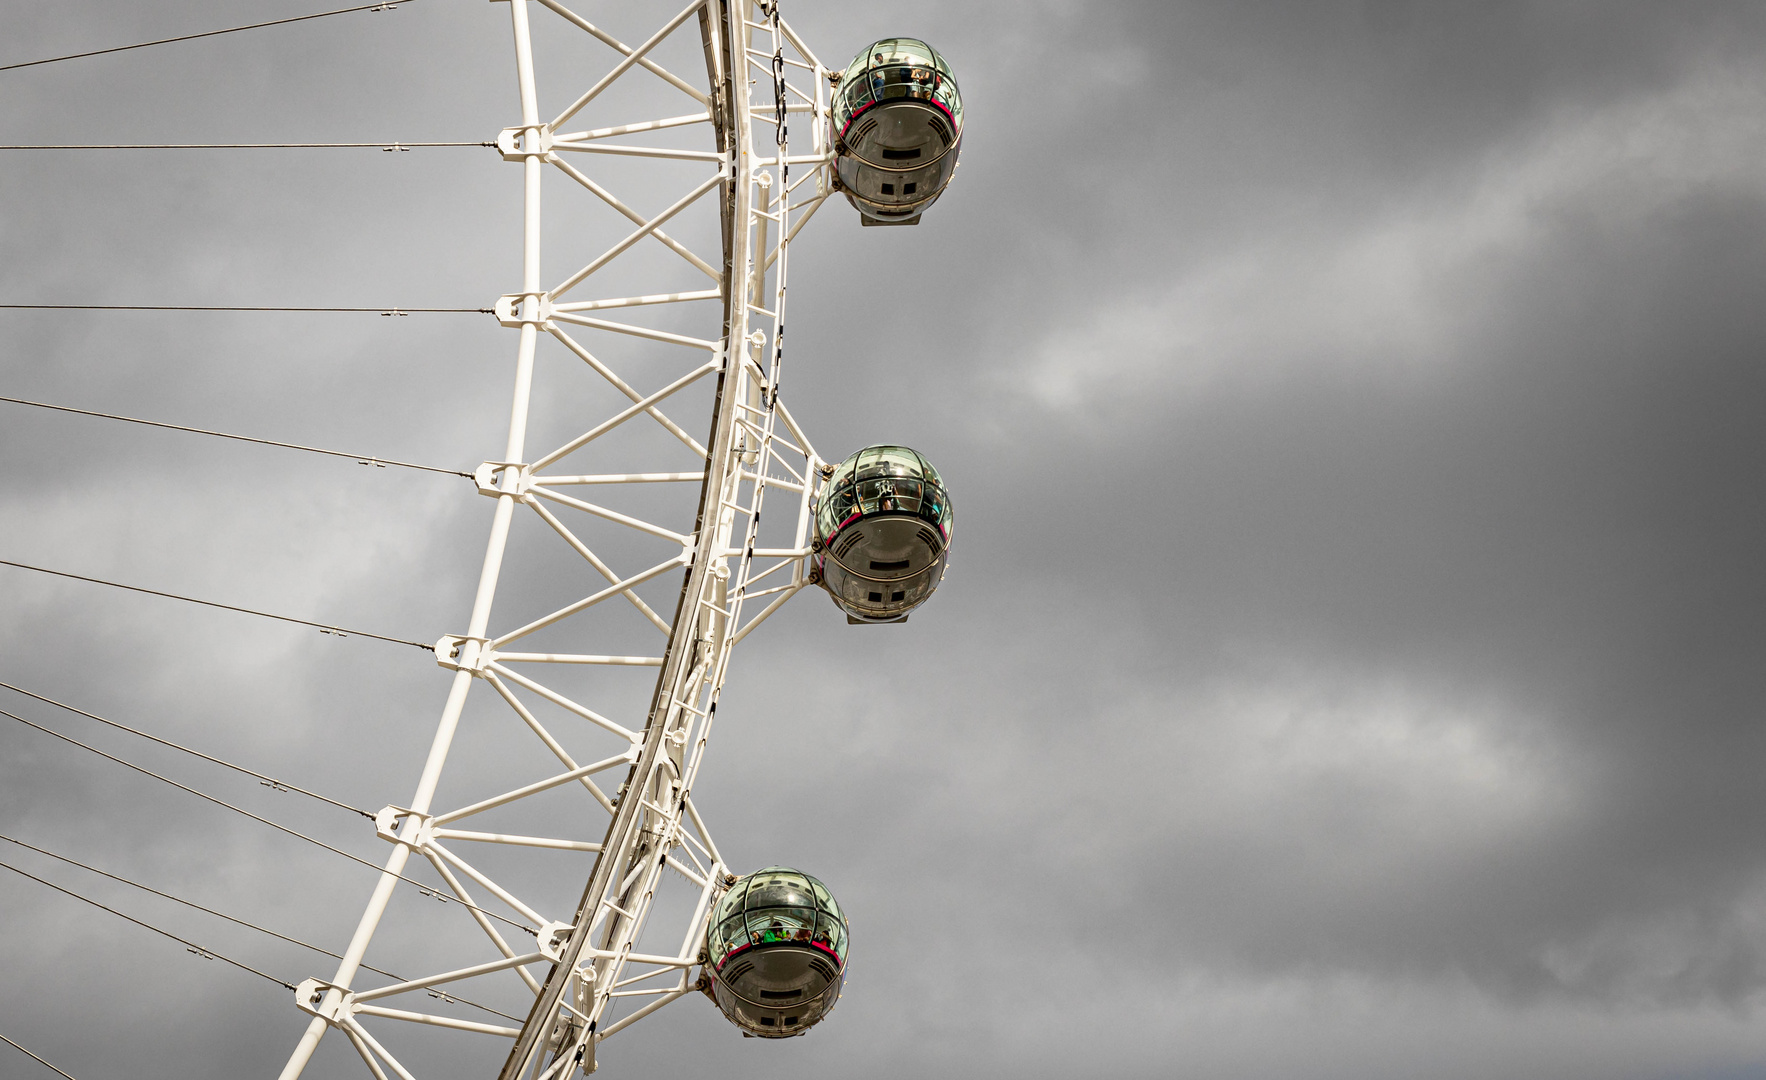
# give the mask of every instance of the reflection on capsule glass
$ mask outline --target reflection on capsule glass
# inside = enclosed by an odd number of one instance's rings
[[[836,467],[818,492],[815,518],[814,561],[822,585],[852,622],[899,622],[932,594],[944,576],[953,524],[951,500],[936,469],[912,448],[880,444],[861,450]]]
[[[844,977],[848,944],[847,922],[833,898],[821,881],[788,867],[769,867],[737,880],[714,907],[708,932],[706,958],[713,974],[711,992],[723,1014],[747,1034],[771,1039],[800,1035],[823,1018],[838,1000]]]
[[[890,38],[879,41],[857,55],[840,78],[832,101],[831,126],[839,185],[866,224],[914,224],[951,182],[960,150],[963,110],[957,84],[945,59],[927,43],[914,38]]]

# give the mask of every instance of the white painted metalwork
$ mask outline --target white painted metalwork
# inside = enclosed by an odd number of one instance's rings
[[[441,638],[434,654],[454,678],[413,798],[380,811],[375,828],[393,849],[334,976],[301,984],[296,1001],[312,1017],[281,1077],[298,1078],[328,1027],[340,1029],[374,1077],[415,1079],[389,1046],[429,1028],[501,1039],[502,1080],[558,1080],[577,1067],[593,1070],[596,1044],[696,988],[707,913],[731,877],[691,798],[736,643],[809,583],[810,501],[824,463],[778,397],[790,241],[831,192],[826,131],[828,72],[770,6],[742,0],[694,0],[633,48],[555,0],[510,0],[522,120],[496,140],[504,158],[522,165],[525,204],[522,288],[496,303],[499,322],[519,332],[509,438],[501,458],[476,470],[478,491],[496,501],[489,542],[466,632]],[[394,985],[355,989],[358,971],[413,854],[428,862],[445,893],[476,905],[503,905],[534,937],[512,940],[478,909],[461,906],[485,960]],[[450,808],[437,806],[439,788],[474,680],[483,680],[562,769]],[[525,508],[607,585],[496,631],[492,612],[514,519]],[[542,277],[541,179],[550,167],[623,219],[621,238],[604,250],[572,253],[580,268],[549,288]],[[534,454],[529,439],[538,354],[543,339],[556,343],[573,376],[611,389],[625,404],[554,447]],[[540,111],[529,10],[537,6],[562,18],[548,28],[608,45],[621,57],[549,122]],[[586,815],[606,815],[602,838],[534,836],[468,820],[574,790]],[[582,853],[595,859],[575,909],[559,910],[462,854],[470,846],[526,852],[540,875],[580,877]],[[517,985],[528,1012],[519,1028],[446,1014],[447,989],[497,980]],[[679,197],[642,199],[665,207],[648,215],[624,201],[595,168],[617,163],[676,171]],[[653,509],[613,509],[566,491],[682,492],[697,480],[700,498],[673,520]],[[673,448],[639,471],[608,460],[606,441],[654,422]],[[624,669],[659,669],[646,711],[594,701],[594,688]],[[662,949],[639,950],[660,890],[683,887],[690,916]],[[633,83],[659,102],[656,119],[598,114],[584,131],[560,129]],[[660,46],[697,30],[706,90],[659,63]],[[667,414],[680,397],[710,388],[712,421],[704,445]],[[633,261],[661,250],[684,284],[645,292],[654,264]],[[685,572],[672,620],[643,591],[663,586]],[[789,153],[786,121],[807,113],[810,153]],[[638,359],[618,366],[585,345],[587,332]],[[770,488],[793,512],[774,514],[765,543],[759,521]],[[649,568],[621,574],[612,564],[647,543]],[[684,314],[665,326],[621,321],[647,310]],[[628,141],[698,132],[704,147]],[[444,1003],[421,1012],[392,1006],[420,992]],[[574,643],[571,648],[512,649],[529,637]],[[576,671],[592,692],[561,689],[557,680]],[[610,795],[596,779],[618,769],[625,779]],[[708,261],[705,236],[721,244],[720,260]],[[694,310],[705,329],[687,329]]]

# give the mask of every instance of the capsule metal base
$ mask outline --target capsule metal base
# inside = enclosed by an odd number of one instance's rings
[[[918,225],[922,219],[922,215],[917,213],[910,217],[902,219],[890,220],[876,218],[864,213],[861,207],[860,224],[867,227]],[[857,203],[853,203],[854,207],[858,208]]]
[[[942,579],[946,563],[946,543],[935,526],[911,514],[887,514],[853,521],[823,543],[827,546],[817,560],[822,586],[853,622],[896,623],[930,596]]]
[[[841,964],[831,952],[809,944],[773,943],[753,946],[732,953],[714,975],[711,992],[722,1013],[746,1033],[763,1038],[785,1038],[803,1034],[832,1008],[839,996],[844,974]]]

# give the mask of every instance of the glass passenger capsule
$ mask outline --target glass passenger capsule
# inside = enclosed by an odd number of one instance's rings
[[[951,181],[960,149],[963,109],[957,84],[945,59],[927,43],[913,38],[887,38],[858,54],[842,75],[832,98],[831,128],[839,184],[866,224],[914,224]]]
[[[726,1017],[748,1034],[771,1039],[801,1035],[831,1011],[841,992],[848,951],[848,925],[836,902],[821,881],[793,869],[776,865],[738,879],[714,906],[707,936],[707,965],[713,973],[712,995]]]
[[[953,523],[952,504],[937,470],[913,449],[880,444],[861,450],[836,467],[817,494],[813,558],[822,585],[852,622],[899,622],[932,594],[944,576]]]

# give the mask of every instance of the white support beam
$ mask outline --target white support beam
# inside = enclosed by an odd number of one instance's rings
[[[375,1080],[411,1076],[362,1023],[401,1022],[406,1033],[442,1029],[513,1039],[502,1080],[559,1080],[598,1042],[689,993],[707,921],[728,871],[689,794],[702,767],[736,644],[806,585],[808,503],[820,482],[821,460],[778,398],[790,244],[830,191],[826,72],[776,14],[747,0],[695,0],[632,49],[554,0],[510,0],[522,121],[497,138],[504,159],[520,164],[524,188],[522,286],[497,302],[498,322],[519,332],[507,448],[477,476],[496,507],[466,632],[446,635],[436,657],[453,681],[414,796],[403,810],[391,854],[335,977],[302,1006],[313,1015],[282,1079],[298,1077],[325,1029],[341,1028]],[[536,925],[540,951],[517,950],[475,905],[467,911],[491,943],[489,962],[358,994],[349,987],[414,849],[425,857],[457,900],[484,889]],[[555,535],[606,579],[607,586],[512,628],[491,618],[517,505],[528,505]],[[433,806],[450,751],[474,677],[483,678],[564,768],[518,787],[471,760],[447,790],[472,792],[476,801],[436,815]],[[539,111],[529,10],[538,4],[612,47],[621,58],[568,90],[569,106],[547,124]],[[541,177],[549,165],[572,179],[564,191],[613,219],[612,248],[567,253],[580,270],[549,292],[540,285]],[[534,996],[519,1029],[368,1002],[498,970],[512,972]],[[533,430],[585,432],[535,460],[525,446],[531,401],[538,341],[553,339],[627,399],[615,410],[595,377],[587,395],[564,389],[556,403],[588,415],[566,425],[548,415]],[[576,828],[459,828],[460,821],[579,785],[611,816],[602,840],[568,838]],[[566,507],[673,544],[678,552],[637,575],[620,575],[560,517]],[[657,215],[642,214],[610,193],[606,175],[626,169],[623,189],[666,171],[668,160],[717,164],[717,173],[673,188],[686,193]],[[549,921],[515,894],[550,897],[528,875],[581,864],[578,853],[594,860],[568,925]],[[626,438],[598,442],[642,412],[690,452],[692,460],[629,461]],[[697,15],[709,79],[702,93],[659,62],[658,46]],[[667,372],[668,387],[644,395],[571,336],[578,325],[617,336],[620,371]],[[627,77],[659,94],[687,91],[704,110],[678,115],[680,104],[613,116],[611,87]],[[660,406],[711,375],[709,435],[690,433]],[[648,921],[663,888],[692,891],[692,916],[684,927],[670,919],[664,944],[652,946]],[[647,711],[602,689],[614,667],[656,669]],[[635,512],[610,509],[566,492],[608,486],[637,498]],[[673,613],[637,595],[677,569],[684,572]],[[668,637],[665,649],[629,641],[633,625],[617,595]],[[795,154],[771,111],[777,93],[801,117]],[[654,484],[698,483],[698,502],[690,517]],[[596,297],[565,301],[562,296],[594,275],[620,278]],[[657,327],[602,319],[597,313],[658,308]],[[721,263],[700,258],[681,239],[719,235]],[[778,86],[766,64],[776,54],[809,81]],[[480,871],[453,848],[463,842],[498,846]],[[529,706],[537,697],[570,714],[550,731]],[[623,258],[650,237],[680,259]],[[700,348],[710,355],[683,376],[677,353],[657,346]],[[580,451],[585,464],[568,475],[535,475]],[[570,695],[521,673],[543,663]],[[620,999],[654,999],[626,1015],[606,1011]],[[623,741],[615,756],[577,745]],[[525,652],[501,650],[549,627]],[[641,145],[645,133],[672,133],[666,145]],[[559,127],[581,113],[583,130],[559,134]],[[565,377],[583,379],[581,366],[567,363]],[[808,182],[813,198],[791,193]]]
[[[415,990],[428,988],[545,960],[545,954],[537,952],[454,970],[358,993],[352,996],[355,1002],[378,1000]]]
[[[617,69],[593,90],[553,123],[554,127],[560,125],[622,73],[631,63],[635,62],[704,104],[710,104],[710,96],[645,58],[645,53],[703,4],[695,4],[671,22],[636,51],[611,37],[555,0],[538,0],[545,6],[628,57],[628,62]]]

